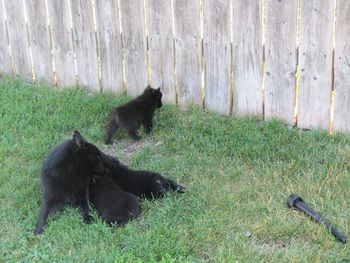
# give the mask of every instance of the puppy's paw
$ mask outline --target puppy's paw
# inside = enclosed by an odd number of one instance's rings
[[[179,193],[184,193],[186,189],[185,187],[169,179],[166,180],[168,181],[167,184],[169,189]]]
[[[85,217],[84,215],[83,222],[86,224],[91,224],[92,222],[92,216],[90,215],[86,215]]]

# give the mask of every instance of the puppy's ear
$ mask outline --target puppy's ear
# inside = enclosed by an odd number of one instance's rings
[[[79,150],[83,148],[86,142],[84,138],[82,136],[78,131],[74,131],[73,136],[73,141],[75,145]]]
[[[155,93],[159,93],[160,91],[160,87],[157,89],[153,89],[152,92]]]
[[[74,135],[82,137],[82,136],[78,130],[74,130],[73,135],[74,137]]]
[[[158,98],[159,94],[161,94],[160,90],[160,86],[158,89],[152,89],[152,94],[157,96]]]
[[[152,90],[152,89],[150,85],[148,85],[145,90]]]

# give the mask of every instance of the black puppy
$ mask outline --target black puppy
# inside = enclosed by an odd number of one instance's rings
[[[160,88],[154,89],[149,86],[147,86],[143,93],[134,99],[123,105],[114,108],[110,114],[110,118],[108,123],[106,127],[105,136],[105,144],[110,144],[112,143],[111,139],[116,130],[119,128],[125,129],[131,137],[135,140],[139,140],[141,137],[137,134],[137,130],[143,125],[147,134],[149,134],[153,127],[153,116],[156,109],[162,107],[161,97],[162,99],[162,93],[160,92]]]
[[[136,196],[130,193],[123,191],[110,177],[102,175],[100,178],[96,179],[90,187],[90,200],[103,220],[110,225],[115,224],[122,225],[126,223],[130,220],[136,217],[140,214],[140,207],[138,199]]]
[[[46,220],[49,214],[64,204],[71,204],[80,208],[82,212],[85,224],[91,221],[89,213],[89,185],[91,177],[95,173],[103,173],[104,168],[99,149],[85,140],[78,131],[74,131],[73,138],[65,141],[56,147],[48,156],[41,170],[41,177],[42,199],[38,222],[35,232],[37,234],[41,234]]]
[[[164,197],[168,190],[173,190],[178,192],[183,193],[186,188],[171,180],[166,178],[159,174],[155,172],[146,171],[138,170],[130,170],[127,166],[120,163],[119,160],[111,156],[105,154],[101,152],[103,161],[105,168],[105,174],[110,176],[123,190],[132,193],[138,197],[153,198],[157,198]]]

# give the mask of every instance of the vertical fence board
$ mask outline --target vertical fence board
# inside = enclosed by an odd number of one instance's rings
[[[262,54],[262,34],[261,11],[262,7],[260,1],[250,0],[233,0],[233,61],[234,65],[233,88],[234,92],[233,103],[233,112],[234,114],[243,116],[248,115],[262,116],[262,107],[263,103],[262,90]]]
[[[203,21],[204,28],[203,32],[205,68],[205,105],[206,109],[215,111],[224,114],[230,114],[230,63],[231,53],[230,30],[230,0],[220,0],[214,1],[208,0],[204,0],[204,10]]]
[[[34,75],[37,80],[44,79],[45,81],[52,82],[53,78],[52,66],[52,62],[49,31],[47,21],[46,8],[45,1],[41,0],[25,0],[28,19],[29,30],[30,34],[30,42],[32,51],[33,61]]]
[[[185,106],[191,103],[200,105],[202,103],[201,84],[201,47],[200,24],[200,0],[174,0],[174,24],[175,46],[176,74],[176,78],[178,93],[178,102],[180,106]]]
[[[308,0],[306,1],[301,1],[300,12],[301,12],[300,23],[299,69],[299,89],[298,125],[300,128],[321,129],[327,130],[329,128],[330,118],[331,85],[332,79],[332,43],[333,17],[333,1],[325,0]]]
[[[130,0],[128,1],[120,1],[122,32],[124,54],[126,86],[127,86],[127,94],[133,96],[139,95],[145,89],[148,80],[147,73],[147,53],[146,32],[144,6],[144,2],[137,0]]]
[[[0,72],[8,74],[12,73],[11,61],[9,53],[7,37],[6,31],[5,18],[4,12],[1,0],[0,1]]]
[[[74,64],[74,50],[72,40],[72,36],[68,0],[61,1],[47,0],[48,6],[51,34],[52,47],[53,57],[55,68],[55,73],[57,85],[63,87],[76,85],[76,78]]]
[[[334,130],[338,132],[350,133],[350,22],[350,2],[347,0],[338,0],[338,14],[337,18],[335,48],[334,83],[334,89],[335,93],[334,102]]]
[[[9,42],[11,47],[14,70],[16,75],[19,75],[24,78],[30,80],[32,79],[32,68],[28,40],[27,29],[25,21],[23,0],[5,0],[4,3],[7,16],[8,33],[9,37]]]
[[[295,76],[296,70],[296,55],[297,21],[297,0],[281,1],[271,0],[267,0],[266,5],[266,20],[265,61],[266,68],[265,91],[265,118],[270,119],[275,117],[280,119],[291,125],[294,124],[295,90],[296,80]]]
[[[96,0],[97,29],[98,35],[97,33],[101,68],[101,83],[104,90],[110,90],[118,92],[123,91],[123,79],[122,56],[122,52],[121,37],[119,28],[118,1],[116,0]]]
[[[98,68],[97,57],[97,50],[94,25],[92,2],[84,0],[72,0],[71,3],[72,14],[73,24],[73,35],[75,47],[79,85],[86,86],[90,89],[96,91],[100,91],[99,84]]]
[[[150,84],[155,88],[160,86],[163,94],[163,98],[165,102],[175,103],[176,102],[174,60],[174,45],[172,29],[172,8],[171,1],[157,0],[148,0],[146,8],[147,12],[148,33],[149,45],[150,69],[151,67]]]

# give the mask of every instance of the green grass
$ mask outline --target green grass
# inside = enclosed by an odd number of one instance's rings
[[[127,158],[121,141],[126,141],[127,147],[134,144],[122,133],[118,134],[114,150],[119,158],[133,167],[159,171],[187,186],[188,190],[184,195],[172,193],[162,200],[142,201],[142,213],[139,218],[120,228],[106,226],[95,214],[94,224],[85,225],[77,209],[67,207],[50,217],[44,235],[36,236],[32,234],[37,219],[40,202],[39,171],[46,155],[50,150],[77,129],[90,141],[109,152],[112,148],[102,145],[103,129],[108,112],[113,106],[126,102],[127,98],[107,93],[94,95],[79,89],[60,90],[43,84],[29,84],[20,81],[3,78],[0,82],[0,262],[215,262],[350,262],[350,246],[338,242],[320,226],[302,214],[288,209],[285,203],[287,195],[293,192],[299,193],[307,203],[318,210],[343,230],[346,234],[350,235],[350,138],[340,135],[330,136],[323,132],[312,131],[288,130],[281,122],[273,121],[264,123],[254,119],[240,119],[203,112],[195,107],[184,112],[173,106],[166,105],[156,113],[155,128],[152,136],[143,136],[144,145],[136,150]]]

